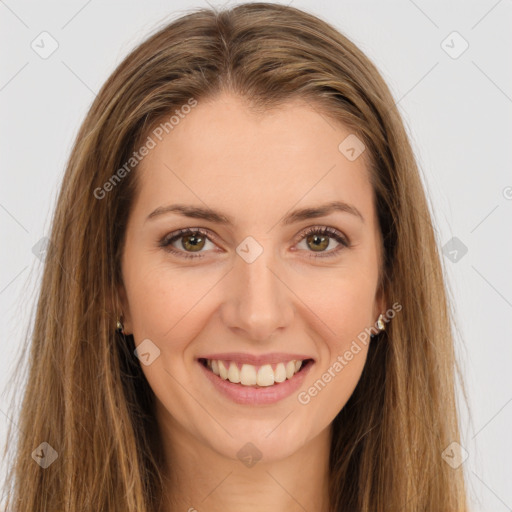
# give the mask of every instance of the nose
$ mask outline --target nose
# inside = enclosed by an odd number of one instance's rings
[[[264,249],[262,253],[253,261],[249,263],[238,255],[226,283],[225,298],[221,310],[221,316],[225,325],[239,337],[258,342],[269,341],[270,337],[278,332],[283,331],[291,324],[294,315],[293,298],[293,293],[287,285],[283,269],[272,255],[270,249]]]

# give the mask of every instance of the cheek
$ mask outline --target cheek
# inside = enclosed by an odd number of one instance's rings
[[[205,307],[219,277],[210,270],[202,272],[197,269],[176,268],[172,269],[161,264],[151,265],[141,263],[133,274],[126,284],[128,292],[134,335],[136,341],[149,338],[163,348],[171,346],[176,347],[180,345],[180,340],[193,339],[201,329],[200,317],[206,316]]]
[[[361,274],[357,270],[347,269],[337,273],[332,272],[327,276],[309,281],[315,283],[314,287],[303,288],[297,293],[311,310],[311,314],[317,316],[319,325],[323,324],[323,331],[333,356],[345,351],[352,341],[367,328],[371,326],[374,321],[372,317],[376,290],[376,277],[366,278],[361,278]]]
[[[133,261],[125,283],[128,294],[135,341],[147,338],[154,340],[161,347],[177,347],[196,337],[215,310],[221,306],[223,301],[222,290],[227,291],[220,282],[225,272],[215,271],[211,268],[173,268],[160,264],[151,264],[141,261]],[[299,276],[291,272],[285,278],[293,292],[289,298],[295,305],[299,322],[304,322],[317,331],[315,338],[321,333],[324,343],[331,353],[329,359],[345,352],[353,339],[373,323],[372,314],[376,277],[368,269],[349,267],[321,272],[317,269],[310,269],[310,278],[303,271]]]
[[[368,351],[369,335],[364,331],[374,323],[372,316],[374,303],[376,278],[370,272],[366,273],[367,278],[361,279],[361,272],[345,269],[338,272],[329,274],[329,278],[315,279],[315,287],[300,291],[301,297],[307,297],[306,303],[310,311],[308,320],[313,329],[312,336],[320,340],[317,347],[320,358],[319,363],[299,402],[310,403],[315,413],[327,420],[331,421],[345,405],[358,383],[365,365]]]
[[[369,335],[363,330],[371,325],[371,319],[374,289],[370,286],[363,286],[360,280],[347,279],[330,280],[329,291],[310,293],[307,305],[313,310],[309,321],[313,329],[313,336],[318,337],[317,350],[320,358],[317,367],[308,380],[309,381],[298,398],[300,403],[308,407],[312,415],[322,419],[319,424],[330,423],[348,401],[359,381],[366,362],[369,340]]]
[[[359,347],[352,346],[352,349],[344,351],[332,361],[314,381],[311,386],[306,390],[306,394],[301,396],[302,400],[316,400],[315,408],[316,408],[315,414],[320,414],[324,416],[326,423],[330,423],[344,407],[353,393],[360,379],[366,360],[368,349],[367,345],[358,343]],[[350,359],[346,356],[349,355]]]

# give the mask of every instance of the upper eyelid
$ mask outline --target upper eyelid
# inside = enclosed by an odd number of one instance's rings
[[[183,228],[170,233],[164,236],[161,240],[164,243],[171,243],[188,234],[198,233],[207,237],[211,242],[215,242],[219,237],[207,228],[197,227],[191,227],[189,228]],[[331,226],[318,224],[314,224],[314,225],[303,228],[293,239],[294,244],[302,241],[309,231],[319,230],[332,230],[332,233],[326,233],[330,238],[334,238],[337,235],[346,241],[347,245],[351,244],[349,237],[345,233],[338,229]]]

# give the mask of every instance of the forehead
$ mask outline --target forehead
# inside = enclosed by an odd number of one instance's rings
[[[178,124],[160,136],[161,140],[150,134],[156,143],[138,167],[140,188],[135,209],[146,216],[155,208],[174,202],[195,204],[225,211],[244,222],[244,214],[266,218],[271,223],[276,214],[282,214],[294,206],[306,207],[331,201],[342,200],[356,205],[365,217],[372,215],[372,193],[367,165],[367,150],[354,160],[347,159],[344,142],[354,136],[349,129],[325,116],[312,105],[300,100],[293,100],[269,112],[255,115],[239,97],[225,94],[213,100],[201,102],[180,119]]]

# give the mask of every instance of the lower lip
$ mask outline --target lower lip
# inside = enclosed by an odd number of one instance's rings
[[[234,402],[240,404],[253,405],[272,404],[284,399],[299,389],[314,362],[310,360],[303,368],[290,379],[286,379],[284,382],[265,387],[242,386],[241,384],[235,384],[223,379],[204,366],[199,360],[198,363],[205,375],[220,393],[229,398]]]

